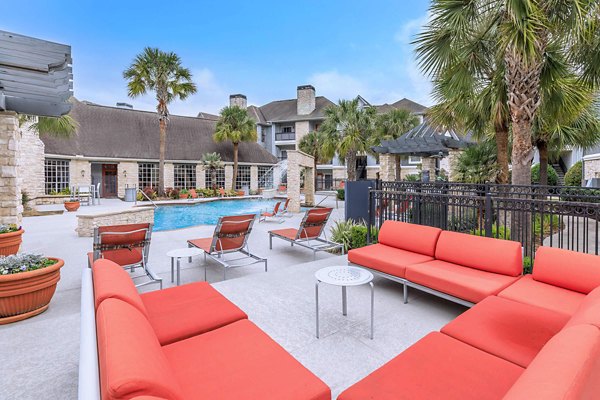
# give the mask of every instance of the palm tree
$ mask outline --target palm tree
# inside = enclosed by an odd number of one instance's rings
[[[155,92],[157,103],[157,111],[159,123],[160,140],[159,157],[159,185],[158,190],[160,196],[164,195],[164,170],[167,130],[169,114],[168,105],[175,99],[183,100],[197,91],[196,86],[192,81],[192,76],[190,70],[182,66],[179,56],[172,52],[164,52],[157,48],[146,47],[143,52],[137,55],[133,62],[123,73],[124,78],[128,81],[128,95],[133,98],[143,95],[150,91]]]
[[[324,132],[326,136],[325,148],[328,153],[337,153],[339,157],[345,159],[346,166],[347,170],[348,180],[352,181],[356,180],[356,162],[358,153],[370,153],[372,146],[376,144],[375,125],[376,110],[372,107],[359,108],[358,98],[353,100],[339,100],[338,105],[333,105],[326,108],[324,112],[325,118],[320,130]]]
[[[317,186],[317,176],[316,172],[318,163],[323,163],[330,159],[335,155],[331,152],[326,152],[332,148],[326,146],[326,135],[320,131],[311,131],[302,137],[299,143],[299,149],[306,154],[311,155],[314,159],[314,168],[315,190]]]
[[[223,167],[223,163],[219,154],[215,152],[207,153],[202,156],[202,164],[204,168],[210,171],[211,180],[210,184],[212,189],[216,189],[216,185],[217,177],[216,179],[217,170]]]
[[[378,115],[375,122],[376,132],[379,141],[384,140],[393,140],[398,138],[419,124],[419,118],[406,110],[400,109],[392,109],[386,113]],[[396,180],[401,180],[401,156],[395,156]]]
[[[234,163],[233,168],[232,186],[231,189],[235,191],[238,169],[238,150],[240,142],[249,141],[255,142],[257,138],[256,126],[254,120],[248,115],[247,110],[243,109],[238,106],[229,106],[222,109],[220,113],[220,117],[216,125],[216,130],[213,137],[216,142],[231,141],[233,145],[233,159]]]
[[[469,147],[462,152],[458,158],[456,168],[457,178],[459,182],[470,183],[492,183],[497,181],[497,177],[500,172],[500,168],[496,159],[496,155],[495,142],[488,140],[480,143],[474,146]]]
[[[68,138],[75,134],[79,126],[79,125],[70,115],[66,115],[59,117],[49,117],[25,115],[19,115],[19,121],[21,125],[28,123],[30,124],[28,128],[42,136],[49,136],[61,138]]]

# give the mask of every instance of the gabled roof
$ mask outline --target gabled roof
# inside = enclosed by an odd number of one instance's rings
[[[305,115],[297,115],[297,99],[273,101],[257,108],[259,109],[266,122],[285,122],[300,121],[310,119],[324,119],[324,110],[329,106],[335,104],[328,99],[322,96],[317,96],[315,99],[315,109],[311,114]]]
[[[396,109],[402,109],[408,111],[413,114],[419,115],[423,115],[427,112],[428,108],[420,104],[406,98],[404,98],[391,104],[386,103],[382,105],[375,105],[374,107],[377,109],[378,113],[385,113],[391,110]]]
[[[217,121],[219,118],[219,116],[217,115],[204,112],[199,112],[197,116],[199,118],[201,118],[213,120]]]
[[[77,134],[68,139],[42,137],[46,154],[70,156],[81,155],[87,157],[145,159],[159,159],[159,130],[156,112],[151,112],[104,106],[73,100],[73,106],[70,114],[79,124]],[[168,122],[166,156],[166,160],[198,161],[207,152],[218,152],[225,163],[233,161],[233,146],[229,142],[215,143],[212,138],[217,123],[214,119],[171,115]],[[244,142],[239,145],[239,162],[276,164],[277,159],[256,142]]]

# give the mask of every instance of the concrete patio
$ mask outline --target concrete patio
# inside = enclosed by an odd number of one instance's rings
[[[463,307],[414,290],[409,291],[409,304],[402,304],[402,289],[400,285],[383,279],[375,278],[375,340],[369,339],[369,289],[367,285],[348,289],[348,317],[341,315],[341,293],[339,288],[323,285],[320,291],[321,339],[315,337],[314,273],[321,267],[346,264],[346,257],[322,253],[313,261],[311,251],[274,240],[272,251],[268,247],[267,230],[298,226],[302,215],[297,214],[281,223],[271,222],[256,224],[250,240],[251,251],[268,258],[269,272],[265,273],[260,264],[228,272],[228,281],[222,281],[222,270],[219,264],[208,262],[208,279],[217,289],[245,311],[254,322],[332,388],[333,399],[340,392],[396,355],[429,332],[438,329],[463,311]],[[81,270],[87,266],[86,254],[91,248],[93,239],[77,237],[75,213],[25,218],[23,225],[26,231],[22,250],[65,259],[61,281],[48,311],[34,318],[0,328],[0,365],[4,366],[0,379],[3,399],[75,399],[77,395]],[[149,264],[164,280],[165,287],[170,286],[170,262],[166,251],[186,246],[186,239],[211,236],[214,226],[200,226],[192,228],[153,233]],[[181,283],[203,280],[202,256],[190,263],[182,262]],[[128,203],[110,199],[99,206],[81,208],[80,212],[93,213],[130,207]],[[343,218],[344,209],[334,209],[332,220]],[[335,207],[335,202],[331,197],[323,203]],[[154,290],[157,285],[151,285],[145,290]]]

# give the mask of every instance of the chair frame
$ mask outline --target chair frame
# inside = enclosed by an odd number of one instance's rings
[[[293,217],[293,214],[289,211],[288,207],[289,207],[290,198],[288,197],[285,202],[280,212],[280,217],[284,217],[289,218]]]
[[[259,216],[259,223],[262,222],[266,222],[268,218],[272,218],[278,222],[279,223],[283,223],[284,221],[283,216],[284,218],[283,211],[281,208],[282,201],[278,201],[275,205],[273,209],[273,212],[266,211],[262,212]],[[266,213],[269,213],[273,215],[268,216],[264,215],[262,215]]]
[[[266,273],[268,270],[267,259],[263,258],[251,253],[249,248],[248,239],[257,216],[253,215],[248,215],[248,219],[236,221],[231,221],[223,220],[232,216],[224,216],[220,217],[213,233],[210,249],[208,253],[203,249],[204,253],[204,261],[206,262],[207,257],[221,265],[223,268],[223,279],[227,280],[227,270],[231,268],[237,268],[260,263],[264,263]],[[243,234],[244,238],[243,242],[239,247],[223,250],[221,239],[229,236],[220,233],[224,225],[231,224],[237,224],[246,223],[250,221],[249,225],[245,233]],[[244,255],[243,257],[234,258],[225,260],[225,254],[240,253]],[[188,247],[199,247],[192,243],[192,239],[187,241]],[[205,263],[204,268],[204,280],[207,281],[207,267]],[[248,260],[248,262],[242,263],[235,263],[242,260]],[[216,250],[219,246],[222,250]]]

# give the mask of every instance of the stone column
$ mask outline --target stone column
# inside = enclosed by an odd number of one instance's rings
[[[296,145],[296,149],[299,149],[299,144],[303,136],[304,137],[310,130],[310,125],[309,121],[299,121],[295,123],[295,133]]]
[[[196,188],[205,188],[206,184],[206,179],[204,166],[201,164],[196,164]]]
[[[380,168],[380,179],[383,181],[396,181],[395,170],[395,160],[397,156],[390,154],[380,154],[379,158]]]
[[[251,181],[250,182],[250,191],[254,193],[258,191],[259,187],[258,176],[258,166],[254,165],[253,164],[250,168]]]
[[[309,206],[314,206],[315,202],[315,186],[314,188],[315,171],[313,167],[305,167],[304,181],[305,203]]]
[[[130,187],[134,186],[138,187],[139,175],[139,171],[137,162],[120,162],[117,167],[118,197],[123,198],[125,194],[125,188],[127,184]]]
[[[38,133],[28,128],[32,125],[29,123],[21,127],[21,136],[18,168],[17,173],[23,184],[22,191],[33,201],[29,204],[35,204],[34,199],[44,195],[45,193],[45,148],[44,144],[40,139]]]
[[[233,165],[229,164],[225,165],[224,169],[225,179],[225,190],[230,190],[232,186],[233,172]]]
[[[165,180],[164,181],[165,189],[168,188],[174,188],[175,184],[174,173],[174,164],[172,163],[165,162],[164,167]]]
[[[457,172],[458,160],[462,151],[463,150],[451,149],[449,150],[448,161],[448,178],[450,182],[456,182],[457,178]]]
[[[21,183],[18,177],[17,171],[19,156],[19,149],[21,134],[19,127],[19,122],[17,113],[9,111],[7,112],[0,112],[0,224],[12,224],[21,225],[23,208],[21,200]]]
[[[435,172],[435,167],[436,163],[435,158],[429,157],[422,157],[421,164],[422,168],[420,169],[423,171],[429,171],[430,182],[431,181],[435,181],[436,177]]]
[[[92,182],[91,177],[91,164],[88,160],[76,159],[71,159],[69,167],[70,182],[69,183],[70,187],[81,185],[91,185]]]
[[[288,151],[288,160],[287,183],[287,194],[290,199],[290,202],[288,206],[290,212],[296,213],[300,211],[300,167],[296,151]]]

